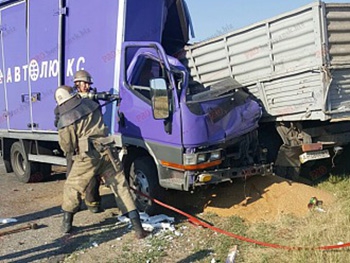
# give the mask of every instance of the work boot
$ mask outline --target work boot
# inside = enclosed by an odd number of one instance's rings
[[[104,211],[101,207],[101,206],[100,202],[95,202],[97,201],[91,202],[90,202],[85,199],[85,204],[88,210],[92,213],[100,213]]]
[[[141,223],[139,214],[137,210],[134,210],[128,213],[129,217],[130,220],[133,227],[135,231],[135,235],[137,239],[142,239],[146,237],[151,234],[151,232],[144,230]]]
[[[85,204],[88,210],[92,213],[100,213],[104,211],[101,206],[100,202],[98,201],[88,201],[85,196]],[[91,197],[90,198],[91,200]]]
[[[63,219],[61,229],[63,233],[69,233],[71,231],[73,219],[74,213],[64,211],[63,215]]]

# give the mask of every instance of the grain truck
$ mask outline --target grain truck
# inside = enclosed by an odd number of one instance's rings
[[[191,81],[187,69],[174,55],[188,43],[191,26],[189,13],[184,0],[130,0],[124,1],[68,0],[1,1],[0,8],[0,151],[3,168],[8,172],[13,171],[19,181],[28,182],[39,181],[50,174],[52,165],[66,165],[66,161],[58,144],[58,135],[54,123],[54,90],[61,85],[73,85],[72,76],[76,70],[85,69],[93,75],[95,88],[100,92],[107,92],[119,97],[119,103],[113,102],[101,108],[117,153],[121,156],[126,177],[133,188],[154,198],[162,199],[169,189],[188,191],[205,185],[231,181],[236,178],[272,174],[272,164],[266,162],[267,151],[259,144],[258,123],[262,114],[262,108],[249,92],[234,79],[219,80],[208,88]],[[151,213],[155,211],[154,203],[137,192],[134,197],[139,209]]]
[[[274,162],[277,174],[296,179],[306,179],[310,182],[316,182],[329,173],[334,166],[341,164],[341,161],[336,161],[350,141],[350,3],[327,3],[315,1],[310,4],[297,9],[225,34],[184,47],[178,56],[189,70],[191,79],[206,87],[227,78],[235,79],[239,84],[247,88],[261,104],[264,110],[260,123],[260,131],[261,141],[268,150],[268,161]]]

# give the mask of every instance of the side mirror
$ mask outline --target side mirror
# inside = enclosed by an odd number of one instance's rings
[[[153,115],[155,119],[165,119],[169,117],[169,98],[166,81],[162,78],[154,78],[150,80],[150,85],[151,89],[150,90],[152,105]]]

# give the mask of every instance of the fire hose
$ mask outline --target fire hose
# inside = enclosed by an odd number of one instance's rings
[[[175,212],[181,215],[186,217],[190,223],[196,226],[200,226],[209,229],[213,231],[242,241],[266,247],[288,250],[330,250],[348,247],[350,247],[350,242],[340,244],[323,246],[313,247],[288,246],[271,243],[260,241],[242,236],[232,233],[214,226],[189,214],[174,207],[164,203],[145,194],[131,187],[130,187],[134,192],[144,197],[149,199],[153,202],[157,204]]]

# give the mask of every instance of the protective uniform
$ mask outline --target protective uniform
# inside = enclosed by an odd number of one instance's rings
[[[94,176],[88,184],[85,191],[85,203],[90,212],[96,213],[104,211],[102,210],[100,205],[101,201],[101,197],[99,192],[100,182],[99,178],[95,176]],[[73,162],[72,157],[73,159],[74,152],[66,152],[65,155],[66,155],[67,165],[66,178],[67,178],[71,170]],[[54,110],[55,118],[54,123],[55,127],[58,127],[59,117],[60,119],[59,107],[57,106]]]
[[[59,144],[64,153],[76,152],[76,155],[72,157],[74,161],[69,175],[65,183],[62,208],[64,213],[62,229],[65,233],[70,232],[74,215],[78,210],[80,205],[82,193],[86,190],[87,185],[96,174],[100,175],[106,185],[111,188],[116,197],[117,205],[123,214],[129,213],[129,216],[134,227],[138,238],[143,238],[146,234],[141,225],[138,213],[131,195],[123,172],[121,168],[116,172],[106,151],[100,152],[98,139],[107,136],[107,129],[103,122],[102,114],[99,108],[99,104],[89,99],[84,99],[72,94],[70,99],[66,101],[64,97],[68,95],[61,91],[68,88],[64,85],[56,90],[55,96],[60,114],[58,124]]]

